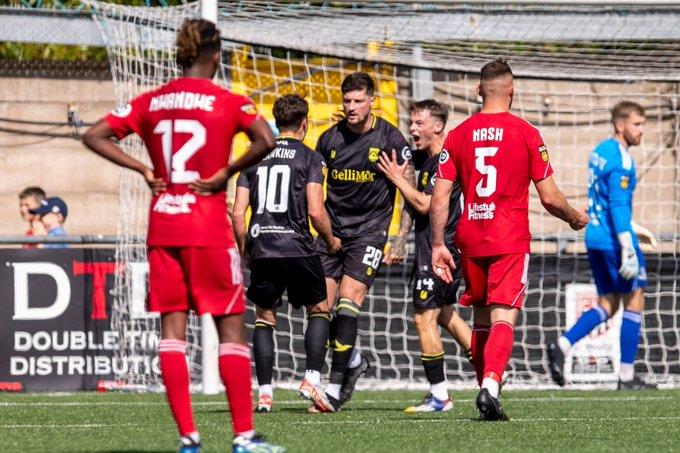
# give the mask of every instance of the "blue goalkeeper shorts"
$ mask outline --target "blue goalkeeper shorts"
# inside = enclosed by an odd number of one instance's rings
[[[618,271],[621,266],[621,260],[620,251],[604,250],[588,250],[588,258],[593,276],[597,289],[598,295],[602,296],[615,293],[622,294],[632,293],[639,288],[643,288],[647,286],[647,276],[645,260],[644,256],[640,249],[636,247],[636,253],[640,267],[637,278],[626,280],[619,275]]]

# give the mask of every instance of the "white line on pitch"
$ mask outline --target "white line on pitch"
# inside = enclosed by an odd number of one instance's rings
[[[509,397],[511,398],[500,398],[504,402],[521,402],[525,403],[540,402],[584,402],[593,401],[616,402],[654,401],[671,400],[675,400],[677,397],[669,396],[616,396],[608,397],[596,396],[590,397],[587,396],[583,397],[549,397],[527,398]],[[43,406],[50,407],[55,406],[74,407],[83,406],[164,406],[168,403],[164,401],[96,401],[88,402],[66,401],[24,402],[18,401],[13,402],[0,402],[0,408],[5,407]],[[407,404],[413,402],[416,398],[407,400],[375,399],[357,400],[355,404],[383,404],[387,403],[400,404]],[[226,401],[194,401],[193,406],[221,406],[226,404]],[[308,402],[302,399],[297,400],[275,400],[275,404],[303,404]],[[454,399],[454,403],[470,403],[476,401],[473,399]]]
[[[442,414],[441,418],[398,418],[400,419],[381,417],[372,419],[354,420],[341,419],[329,420],[296,420],[295,425],[327,425],[340,424],[344,425],[349,424],[364,424],[372,422],[389,423],[406,423],[410,424],[419,423],[458,423],[463,422],[482,423],[477,420],[470,418],[449,418]],[[595,417],[566,417],[544,418],[511,418],[509,422],[533,423],[538,422],[563,422],[568,421],[609,422],[630,421],[655,420],[659,421],[668,420],[680,420],[680,416],[663,416],[661,417],[611,417],[607,418]]]
[[[139,424],[110,424],[105,424],[38,424],[24,424],[4,425],[0,425],[0,429],[30,429],[37,428],[41,429],[50,428],[56,429],[67,428],[99,428],[122,427],[139,426]]]
[[[653,420],[661,421],[666,420],[680,420],[680,416],[663,416],[661,417],[611,417],[607,418],[575,417],[537,418],[513,418],[509,422],[520,422],[525,423],[579,421],[598,422],[598,421],[609,422],[630,421]],[[126,427],[140,427],[140,424],[110,424],[105,424],[26,424],[0,425],[0,429],[57,429],[70,428],[74,429],[97,428]],[[382,423],[406,423],[410,424],[425,423],[429,424],[434,423],[454,423],[469,422],[480,423],[476,420],[464,418],[449,418],[445,416],[439,418],[405,418],[397,419],[381,417],[373,420]],[[355,424],[365,424],[372,420],[351,420],[343,419],[325,420],[317,419],[315,420],[298,420],[294,423],[298,425],[327,425],[340,424],[344,425]]]

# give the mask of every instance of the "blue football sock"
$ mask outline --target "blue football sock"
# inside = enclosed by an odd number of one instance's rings
[[[608,318],[607,312],[600,306],[596,306],[581,315],[581,316],[573,326],[566,332],[562,335],[573,345],[588,334],[597,326],[601,323],[606,321]]]
[[[636,358],[640,334],[641,318],[641,314],[636,312],[625,310],[623,316],[620,338],[621,360],[621,364],[633,364]]]

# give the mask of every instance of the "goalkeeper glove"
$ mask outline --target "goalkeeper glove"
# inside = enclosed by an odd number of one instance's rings
[[[633,242],[631,232],[623,232],[618,234],[618,239],[621,246],[621,266],[618,271],[621,276],[622,277],[627,280],[631,280],[637,277],[639,272],[639,264]]]

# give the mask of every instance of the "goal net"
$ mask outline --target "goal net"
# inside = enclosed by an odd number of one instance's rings
[[[269,119],[275,97],[296,91],[310,100],[310,129],[305,143],[313,147],[319,135],[332,124],[332,115],[341,105],[340,83],[345,76],[358,69],[370,73],[377,82],[376,113],[397,126],[408,137],[407,105],[415,100],[434,98],[452,108],[449,129],[480,109],[481,101],[475,90],[481,65],[499,56],[507,58],[517,79],[512,111],[538,127],[547,144],[558,184],[572,203],[581,207],[587,204],[587,158],[594,146],[611,134],[609,108],[622,99],[634,100],[645,107],[647,120],[643,143],[632,150],[637,166],[639,184],[635,195],[634,220],[651,230],[660,241],[656,249],[646,249],[649,281],[636,372],[670,386],[680,382],[680,344],[677,289],[678,183],[678,109],[680,73],[680,8],[651,6],[598,6],[465,2],[297,2],[253,1],[219,3],[219,23],[223,38],[223,55],[217,83],[251,97]],[[582,236],[544,212],[532,188],[530,210],[533,237],[528,292],[518,323],[510,366],[510,383],[519,386],[549,386],[545,346],[564,330],[568,311],[590,296],[578,296],[567,302],[567,285],[591,282]],[[121,103],[180,74],[174,62],[174,34],[185,17],[200,17],[198,3],[170,8],[136,8],[88,1],[107,44],[117,100]],[[399,387],[421,386],[425,382],[420,361],[419,344],[412,320],[411,285],[412,245],[405,265],[381,268],[361,316],[358,347],[372,362],[372,385]],[[124,357],[156,355],[153,342],[127,341],[136,336],[126,332],[157,332],[158,319],[143,312],[145,250],[142,242],[146,229],[148,190],[139,176],[127,172],[121,177],[118,261],[124,265],[116,281],[115,324],[122,333],[119,353]],[[305,315],[284,305],[278,315],[275,381],[285,386],[303,375]],[[458,346],[445,333],[446,366],[448,381],[463,387],[475,385],[474,372]],[[580,372],[610,374],[615,367],[612,342],[607,347],[580,358]],[[190,333],[193,339],[190,357],[193,383],[200,384],[202,369],[201,322],[192,318]],[[154,370],[119,376],[127,384],[152,387],[160,382]],[[139,158],[147,158],[138,139],[124,141],[125,149]],[[234,147],[238,154],[246,147],[245,137],[239,137]],[[460,309],[463,318],[470,320],[470,310]]]

